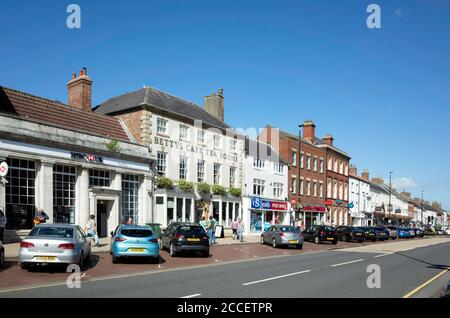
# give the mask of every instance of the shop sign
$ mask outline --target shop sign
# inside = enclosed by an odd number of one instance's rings
[[[103,163],[103,157],[98,156],[91,154],[79,153],[71,152],[71,158],[77,160],[84,160],[88,162],[101,163]]]
[[[288,203],[286,202],[280,202],[267,200],[263,200],[259,198],[252,198],[251,205],[253,209],[273,210],[280,211],[284,211],[288,210]]]
[[[306,206],[302,209],[305,211],[323,212],[327,212],[326,211],[325,207],[319,206]]]
[[[326,200],[325,203],[326,206],[332,206],[332,201],[330,200]]]

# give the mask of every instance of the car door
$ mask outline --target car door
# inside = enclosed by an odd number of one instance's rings
[[[168,235],[173,226],[171,225],[169,225],[161,234],[161,243],[163,248],[167,248],[169,247],[168,240]]]
[[[76,233],[75,238],[76,242],[77,250],[82,251],[85,256],[89,254],[89,251],[87,247],[87,240],[84,234],[81,229],[82,228],[77,227],[75,231]]]
[[[312,227],[307,228],[304,232],[304,240],[311,241],[312,239]]]

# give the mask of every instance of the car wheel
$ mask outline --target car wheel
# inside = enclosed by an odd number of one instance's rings
[[[0,250],[0,267],[4,267],[3,266],[5,263],[5,254],[3,250]]]
[[[362,243],[364,242],[364,240],[360,240],[357,242]]]
[[[206,258],[209,257],[209,249],[208,251],[202,252],[202,256]]]
[[[344,235],[343,237],[342,235],[342,240],[343,242],[347,242],[348,240],[346,235]]]
[[[83,271],[84,267],[85,262],[84,264],[84,262],[85,258],[83,253],[81,253],[80,258],[78,265],[81,271]]]
[[[316,244],[320,244],[320,238],[316,236],[314,239],[314,243]]]
[[[21,269],[26,270],[30,269],[29,268],[28,264],[22,263],[20,263],[20,265]]]
[[[264,245],[264,239],[262,235],[260,238],[260,241],[261,245]]]
[[[117,256],[113,255],[112,258],[112,263],[114,264],[118,264],[119,262],[119,258]]]
[[[301,249],[303,249],[303,245],[301,244],[299,245],[297,245],[297,249],[303,250]]]
[[[170,244],[169,253],[171,257],[175,257],[176,255],[175,249],[174,248],[173,243]]]
[[[376,239],[372,239],[372,242],[376,242],[377,240]]]
[[[336,240],[338,239],[334,240],[332,244],[335,245],[337,245],[338,241]]]
[[[277,246],[276,240],[274,237],[272,240],[272,244],[273,248],[277,248],[278,244]]]

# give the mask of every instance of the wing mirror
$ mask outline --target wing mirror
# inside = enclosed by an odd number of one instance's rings
[[[114,232],[112,230],[110,233],[111,237],[115,236],[114,235]]]

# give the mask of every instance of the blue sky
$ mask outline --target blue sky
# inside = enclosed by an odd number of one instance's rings
[[[129,1],[22,1],[2,0],[0,4],[0,85],[63,101],[67,99],[66,84],[71,74],[86,66],[94,82],[93,99],[95,105],[110,97],[149,85],[202,105],[204,96],[224,87],[226,120],[233,127],[262,128],[268,123],[296,134],[297,124],[311,118],[316,123],[319,136],[332,132],[337,146],[348,152],[359,169],[367,168],[372,176],[388,177],[390,170],[400,190],[406,189],[418,197],[424,189],[426,199],[441,201],[450,210],[449,180],[450,136],[450,1],[438,0],[373,1],[353,0],[329,1],[270,1],[256,0],[234,1],[193,0]],[[381,6],[382,29],[371,30],[366,27],[366,6],[374,2]],[[71,3],[80,4],[82,12],[80,31],[66,28],[66,7]]]

